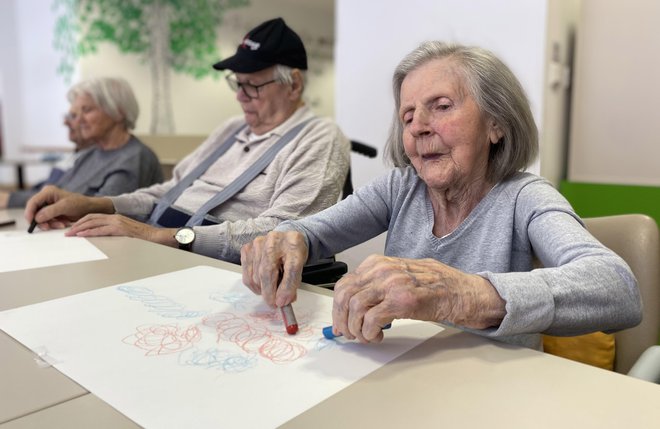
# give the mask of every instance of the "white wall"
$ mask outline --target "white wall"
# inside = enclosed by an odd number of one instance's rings
[[[393,70],[402,57],[424,40],[437,39],[478,45],[492,50],[502,58],[519,78],[528,95],[537,124],[542,126],[543,84],[545,68],[546,23],[547,7],[546,0],[473,0],[467,1],[445,0],[381,0],[377,2],[365,0],[336,0],[335,80],[336,118],[340,126],[349,137],[383,149],[393,111],[393,105],[390,80]],[[354,184],[358,186],[385,172],[386,168],[381,159],[375,160],[353,155]],[[383,236],[342,253],[339,257],[353,268],[370,253],[382,253],[384,237]],[[531,170],[538,173],[538,164]]]
[[[18,75],[18,67],[15,60],[17,56],[17,38],[15,26],[15,11],[14,2],[0,1],[0,120],[2,122],[3,144],[3,148],[4,156],[11,155],[12,149],[9,142],[16,140],[19,133],[17,131],[20,126],[21,120],[19,113],[21,104],[20,100],[18,87],[8,84],[16,80]],[[6,127],[11,123],[18,125],[14,127]]]
[[[35,37],[42,36],[44,46],[50,47],[51,40],[37,31],[31,33],[25,29],[25,23],[29,20],[28,12],[32,7],[35,28],[42,28],[41,12],[44,4],[43,0],[27,0],[19,1],[0,1],[0,102],[2,106],[0,117],[2,122],[3,158],[16,158],[24,144],[42,145],[56,141],[67,141],[61,123],[63,110],[58,102],[49,98],[52,89],[44,88],[43,84],[48,81],[48,76],[53,74],[56,66],[50,63],[50,56],[41,52],[34,52],[25,46],[27,40],[34,41]],[[15,171],[13,167],[3,166],[0,170],[0,184],[15,184]],[[23,76],[33,76],[37,78],[34,85],[24,85]],[[47,174],[47,170],[36,168],[38,176]],[[30,168],[25,172],[28,179],[35,169]],[[51,110],[55,112],[48,118],[46,117]]]
[[[67,146],[68,141],[66,132],[62,122],[63,115],[69,110],[65,95],[67,87],[62,81],[55,78],[58,60],[52,45],[54,24],[50,10],[50,3],[42,0],[0,1],[0,14],[2,22],[2,42],[0,42],[0,69],[2,73],[0,84],[0,91],[3,95],[5,144],[8,154],[17,154],[23,146],[43,147],[48,146]]]
[[[657,128],[660,116],[658,104],[660,97],[660,3],[656,0],[583,0],[581,17],[577,38],[569,164],[569,180],[579,182],[660,186],[660,140]]]

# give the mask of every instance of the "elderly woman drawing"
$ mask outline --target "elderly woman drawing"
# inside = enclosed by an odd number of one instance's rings
[[[396,110],[386,153],[396,168],[337,205],[307,219],[284,223],[271,233],[245,246],[242,251],[243,281],[270,304],[280,306],[294,301],[304,263],[333,254],[388,231],[384,256],[373,255],[336,284],[332,317],[334,332],[366,343],[382,340],[382,327],[396,319],[406,318],[446,323],[509,342],[535,348],[540,347],[540,333],[567,335],[632,327],[642,319],[640,297],[634,276],[625,262],[590,235],[567,201],[545,179],[523,171],[537,154],[537,130],[523,89],[508,67],[491,53],[479,48],[427,41],[403,59],[395,71],[393,81]],[[545,268],[533,270],[533,257],[537,256]]]
[[[75,190],[71,184],[64,189],[89,195],[117,195],[162,181],[162,170],[155,154],[136,137],[131,133],[135,127],[139,111],[138,105],[132,89],[126,80],[119,78],[104,77],[88,79],[79,83],[69,90],[68,99],[80,117],[79,122],[81,137],[95,142],[95,149],[80,161],[78,168],[71,172],[71,181],[80,183]]]
[[[83,80],[70,88],[67,95],[70,105],[70,110],[65,122],[69,128],[69,138],[76,143],[78,151],[71,167],[31,189],[18,191],[11,193],[6,204],[9,207],[24,207],[29,199],[47,185],[52,185],[65,190],[91,196],[111,196],[133,191],[138,188],[158,183],[163,179],[160,163],[155,153],[132,134],[139,114],[138,104],[132,89],[126,80],[120,78],[102,77]],[[0,208],[4,207],[0,194]],[[79,145],[78,140],[84,142],[83,146]]]

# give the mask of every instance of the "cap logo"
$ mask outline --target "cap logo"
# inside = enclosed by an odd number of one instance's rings
[[[243,33],[234,55],[212,65],[215,70],[230,70],[236,73],[252,73],[272,67],[278,64],[307,71],[307,54],[301,38],[290,28],[286,24],[281,17],[266,21],[248,32]]]
[[[247,47],[251,50],[254,51],[259,49],[261,45],[260,43],[254,41],[247,38],[246,37],[243,41],[242,45],[245,47]]]

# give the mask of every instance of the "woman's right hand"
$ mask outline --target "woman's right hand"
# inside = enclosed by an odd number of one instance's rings
[[[281,307],[295,301],[298,288],[302,280],[302,270],[308,258],[308,250],[305,238],[302,233],[295,231],[279,232],[271,231],[267,235],[258,237],[253,241],[244,245],[241,250],[241,260],[243,281],[255,294],[262,295],[265,302],[272,307]]]

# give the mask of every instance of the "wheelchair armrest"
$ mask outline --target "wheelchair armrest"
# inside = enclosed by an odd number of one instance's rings
[[[317,263],[308,265],[303,268],[302,281],[305,283],[316,285],[333,284],[341,278],[348,270],[347,264],[343,262],[337,261],[333,258],[328,260],[324,260]]]

